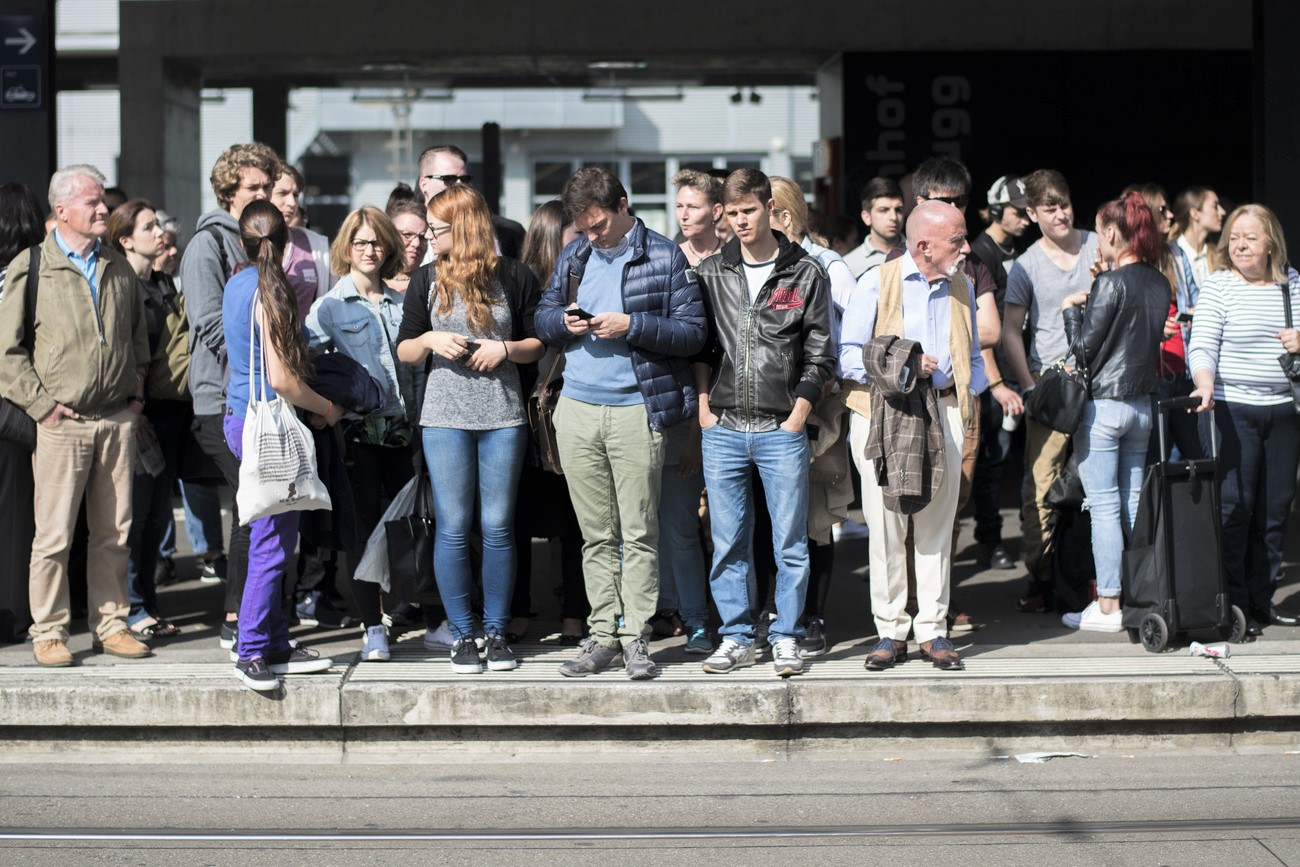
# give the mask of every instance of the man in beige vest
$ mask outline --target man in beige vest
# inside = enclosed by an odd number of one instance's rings
[[[935,200],[920,203],[906,221],[907,254],[865,275],[845,312],[841,331],[840,358],[851,416],[850,447],[863,481],[862,506],[870,530],[871,600],[879,641],[866,660],[868,670],[885,669],[906,658],[908,633],[914,631],[922,655],[943,670],[959,669],[962,663],[947,636],[946,618],[949,598],[953,524],[958,500],[966,419],[978,409],[974,397],[987,387],[975,320],[973,292],[960,267],[970,251],[963,213],[951,204]],[[915,341],[922,346],[918,372],[922,387],[935,389],[944,442],[943,471],[925,506],[909,514],[887,510],[874,463],[865,459],[871,406],[869,379],[864,368],[863,349],[874,337],[888,335]],[[909,518],[914,526],[917,614],[914,619],[906,613],[908,595],[905,542]],[[900,444],[884,443],[886,450],[896,450]]]

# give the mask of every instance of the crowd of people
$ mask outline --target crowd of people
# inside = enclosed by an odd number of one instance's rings
[[[1122,558],[1146,467],[1157,460],[1204,458],[1217,443],[1221,483],[1223,568],[1231,601],[1250,616],[1248,633],[1300,621],[1274,604],[1300,455],[1300,423],[1279,354],[1300,352],[1300,336],[1288,320],[1300,293],[1277,218],[1260,203],[1225,210],[1213,189],[1192,186],[1171,203],[1157,184],[1135,184],[1078,220],[1066,178],[1050,168],[996,179],[978,211],[985,231],[967,239],[972,176],[958,160],[936,155],[899,181],[877,177],[863,187],[861,218],[816,217],[796,182],[745,167],[724,176],[686,169],[675,176],[677,240],[652,231],[632,211],[624,185],[605,168],[581,168],[525,227],[496,215],[473,186],[464,151],[447,144],[424,151],[415,188],[399,184],[383,208],[366,204],[349,214],[332,240],[306,227],[302,175],[264,144],[229,147],[210,174],[218,207],[202,215],[181,254],[176,224],[152,203],[111,190],[94,166],[66,166],[50,179],[48,223],[35,193],[15,183],[0,190],[0,493],[11,506],[0,557],[8,581],[27,579],[34,657],[41,666],[72,665],[70,551],[85,536],[86,609],[96,652],[139,659],[181,631],[162,612],[157,588],[174,577],[176,487],[202,580],[226,585],[219,639],[250,689],[276,689],[281,675],[321,671],[332,662],[292,639],[295,623],[361,624],[363,661],[388,661],[392,628],[423,622],[424,644],[462,674],[511,670],[531,613],[531,538],[560,544],[561,642],[578,648],[558,673],[573,678],[622,667],[632,680],[656,676],[649,637],[679,634],[711,675],[753,665],[768,650],[777,676],[795,676],[828,647],[825,602],[839,536],[857,499],[869,534],[870,603],[878,638],[863,663],[877,671],[906,660],[910,640],[941,671],[964,666],[949,635],[975,628],[950,595],[957,514],[972,500],[979,559],[987,569],[1016,566],[1002,528],[1003,472],[1024,423],[1019,554],[1030,577],[1016,607],[1030,613],[1060,612],[1066,628],[1121,632]],[[286,400],[311,427],[332,511],[286,511],[242,521],[236,505],[225,545],[219,484],[239,490],[250,401]],[[440,603],[416,606],[354,571],[391,504],[417,475],[428,479],[435,527],[431,557]],[[1052,487],[1065,472],[1078,474],[1090,512],[1095,590],[1069,611],[1055,593]],[[1088,399],[1074,434],[1057,430],[1025,409],[1041,377],[1057,368],[1085,372]],[[1154,400],[1191,396],[1196,410],[1174,415],[1163,455],[1153,429]],[[529,413],[534,385],[561,358],[564,382],[552,412]],[[541,458],[551,436],[562,475]]]

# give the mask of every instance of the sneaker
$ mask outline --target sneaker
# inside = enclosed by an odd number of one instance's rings
[[[559,668],[560,674],[567,677],[582,677],[608,669],[621,667],[624,662],[622,648],[608,648],[592,638],[586,638],[580,643],[578,656],[574,659],[564,663]]]
[[[367,628],[361,652],[361,661],[388,661],[391,657],[387,631],[383,624]]]
[[[332,602],[319,591],[312,591],[296,604],[295,611],[301,624],[305,626],[318,626],[338,628],[345,628],[353,624],[352,618],[334,606]]]
[[[781,677],[803,674],[803,660],[800,655],[797,639],[784,635],[771,643],[774,669],[776,674]]]
[[[223,621],[220,627],[219,634],[219,644],[222,649],[229,650],[233,649],[236,643],[238,630],[237,621]]]
[[[199,580],[205,584],[218,584],[225,580],[228,561],[223,554],[211,560],[205,558],[201,561],[199,571]]]
[[[491,634],[486,637],[486,660],[487,668],[492,671],[504,671],[515,670],[518,666],[518,662],[505,637],[498,634]]]
[[[317,651],[300,647],[290,647],[281,651],[268,654],[265,659],[272,673],[284,675],[306,674],[322,672],[328,670],[332,664],[332,658],[321,657]]]
[[[1080,613],[1067,613],[1061,616],[1064,625],[1072,629],[1109,633],[1117,633],[1123,631],[1122,618],[1122,612],[1118,610],[1111,614],[1101,612],[1098,601],[1094,600]]]
[[[800,656],[806,658],[814,657],[824,654],[827,648],[824,627],[824,619],[817,617],[808,617],[805,623],[805,635],[798,640],[798,650]]]
[[[628,677],[633,680],[647,680],[655,677],[658,672],[657,666],[650,657],[646,640],[643,636],[635,640],[623,648],[623,659]]]
[[[444,619],[435,630],[426,629],[423,641],[425,647],[434,650],[443,650],[452,648],[457,640],[453,634],[448,621]]]
[[[756,652],[753,644],[739,641],[733,638],[725,638],[719,646],[702,664],[703,671],[707,673],[726,673],[741,667],[753,666],[756,661]]]
[[[1015,568],[1015,562],[1006,551],[1001,543],[993,546],[981,546],[979,561],[987,568],[1002,570],[1007,570]]]
[[[755,627],[755,636],[753,644],[757,650],[761,650],[766,649],[769,645],[769,631],[772,624],[777,618],[776,614],[764,611],[759,614]]]
[[[690,629],[689,636],[685,646],[686,653],[696,655],[706,655],[711,653],[713,649],[713,645],[706,629],[702,626],[697,626]]]
[[[279,688],[279,680],[266,664],[261,656],[245,660],[238,660],[235,666],[236,674],[247,687],[259,691],[270,691]]]
[[[481,674],[483,669],[477,646],[472,639],[458,639],[452,646],[450,652],[450,665],[453,672],[459,674]]]

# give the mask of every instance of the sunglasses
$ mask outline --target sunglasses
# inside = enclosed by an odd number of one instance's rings
[[[469,184],[473,179],[472,175],[465,175],[445,174],[443,175],[427,175],[421,176],[425,179],[433,179],[440,180],[445,186],[452,186],[458,183]]]
[[[930,196],[924,197],[930,201],[940,201],[951,204],[960,209],[966,209],[968,202],[968,196],[963,195],[959,196]]]

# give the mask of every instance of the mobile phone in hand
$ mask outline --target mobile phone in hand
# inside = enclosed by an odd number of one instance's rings
[[[593,317],[595,315],[580,307],[575,307],[566,310],[565,313],[568,315],[574,316],[585,321],[590,321]]]
[[[480,344],[478,341],[470,340],[465,343],[466,354],[461,357],[467,360],[471,356],[480,348]]]
[[[1189,325],[1193,322],[1193,314],[1189,312],[1179,312],[1176,319],[1180,324]]]

